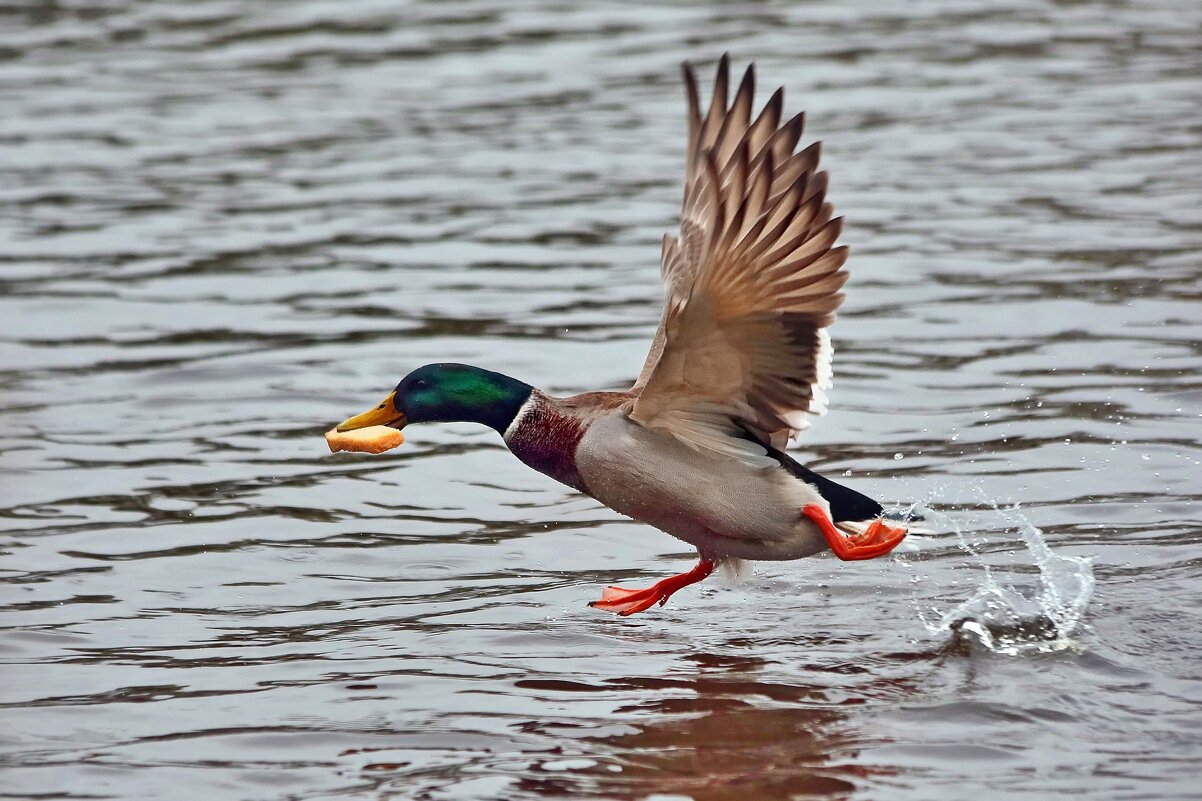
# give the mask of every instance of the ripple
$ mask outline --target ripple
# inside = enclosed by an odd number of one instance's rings
[[[1202,221],[1196,183],[1197,16],[1178,4],[817,5],[614,7],[480,3],[301,3],[268,9],[205,0],[146,4],[8,4],[0,12],[0,87],[10,111],[0,123],[0,419],[0,589],[6,789],[19,796],[163,798],[182,785],[203,796],[479,798],[858,795],[910,798],[1071,794],[1192,798],[1199,693],[1192,634],[1201,578],[1197,491]],[[686,563],[687,549],[517,466],[491,433],[464,426],[414,428],[405,449],[382,458],[327,454],[318,435],[426,361],[476,361],[561,393],[628,386],[659,320],[658,239],[676,221],[683,142],[678,62],[706,62],[727,48],[757,64],[823,143],[836,208],[847,217],[853,281],[838,325],[832,411],[798,445],[798,459],[902,510],[926,497],[939,505],[900,560],[849,566],[828,558],[764,565],[744,584],[685,592],[650,617],[611,620],[583,607],[606,582],[654,580]],[[992,508],[1016,502],[1055,555],[1093,559],[1094,597],[1069,634],[1052,613],[926,630],[909,597],[911,574],[921,608],[952,609],[979,590],[987,575],[1038,601],[1040,567]],[[1075,647],[1009,660],[979,646],[991,642],[1073,642]]]

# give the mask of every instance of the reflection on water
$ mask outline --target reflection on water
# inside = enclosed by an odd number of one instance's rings
[[[644,6],[475,2],[163,2],[0,4],[0,417],[0,634],[3,792],[11,797],[176,798],[182,785],[203,799],[389,797],[436,799],[882,797],[1192,797],[1200,741],[1198,444],[1202,219],[1196,172],[1200,12],[1190,3],[790,4]],[[689,564],[687,548],[522,468],[490,433],[468,426],[414,427],[404,448],[379,457],[326,454],[320,434],[425,361],[472,361],[561,393],[629,385],[660,316],[659,238],[676,220],[684,145],[680,60],[709,61],[725,50],[758,63],[762,85],[785,84],[788,111],[808,109],[808,139],[819,138],[852,255],[848,301],[837,326],[833,412],[807,433],[797,458],[899,508],[926,497],[939,513],[899,559],[850,566],[828,558],[761,566],[740,586],[687,588],[650,616],[619,620],[584,607],[602,584],[652,581]],[[991,585],[998,615],[942,616]]]

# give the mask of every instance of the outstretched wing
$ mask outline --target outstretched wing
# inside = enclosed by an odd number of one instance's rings
[[[819,143],[795,153],[805,120],[802,113],[782,124],[783,90],[778,89],[753,121],[754,66],[749,66],[732,102],[728,107],[729,61],[724,55],[718,67],[712,102],[704,119],[700,115],[696,78],[689,64],[683,68],[688,94],[689,141],[680,236],[664,238],[661,266],[666,294],[663,317],[648,359],[633,390],[637,394],[630,417],[649,427],[662,428],[695,445],[734,455],[754,463],[768,463],[761,447],[745,438],[748,432],[761,443],[780,445],[807,425],[806,414],[823,414],[831,375],[831,346],[826,332],[843,300],[847,247],[834,247],[842,225],[825,199],[826,173],[817,171]]]

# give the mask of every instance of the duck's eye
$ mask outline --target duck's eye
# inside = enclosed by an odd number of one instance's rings
[[[424,389],[429,387],[429,383],[426,379],[421,379],[416,381],[414,385],[415,389]]]

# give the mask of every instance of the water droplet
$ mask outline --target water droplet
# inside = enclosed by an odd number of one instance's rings
[[[894,460],[901,460],[904,458],[902,453],[898,452],[900,453],[895,453],[893,457]]]

